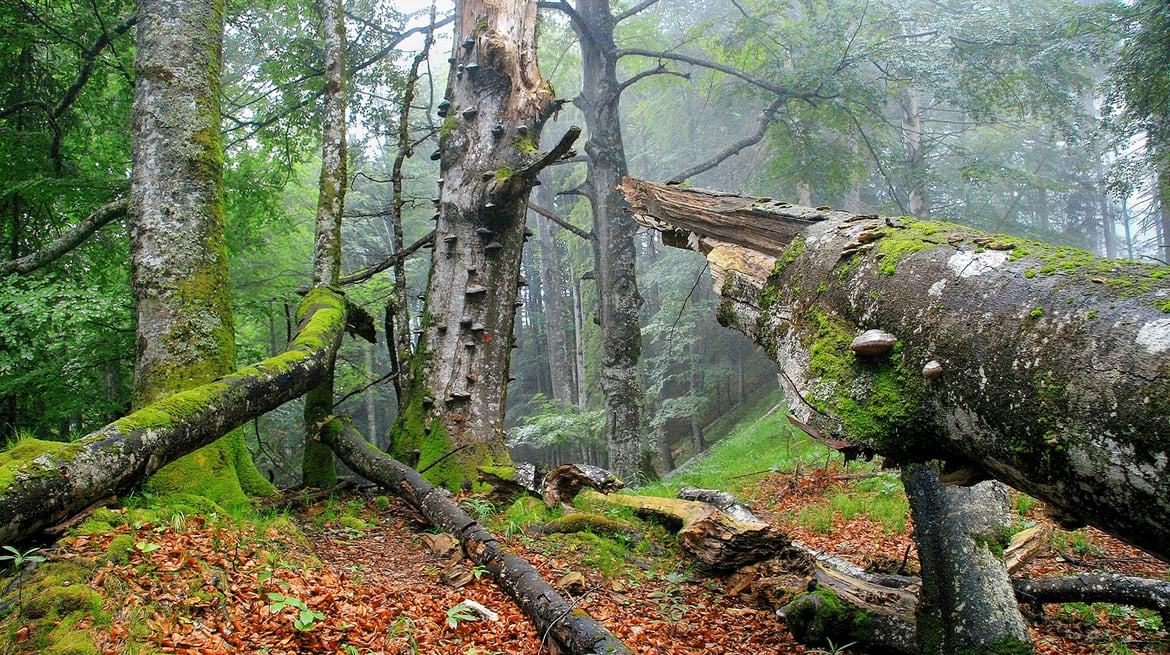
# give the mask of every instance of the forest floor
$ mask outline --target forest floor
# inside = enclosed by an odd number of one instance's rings
[[[11,552],[0,559],[24,559],[27,576],[8,576],[0,608],[0,654],[112,655],[252,653],[270,655],[298,653],[490,655],[529,655],[550,652],[542,636],[481,569],[463,561],[464,586],[448,585],[451,560],[442,560],[425,546],[434,533],[406,504],[375,491],[332,498],[289,512],[267,510],[235,516],[182,499],[129,498],[118,509],[100,509],[53,547],[36,553]],[[575,506],[632,525],[644,538],[598,536],[588,533],[542,535],[528,529],[560,515],[531,497],[498,506],[476,496],[463,496],[459,503],[529,562],[577,608],[587,611],[639,654],[866,653],[860,646],[817,650],[796,644],[768,600],[744,583],[744,574],[717,574],[686,557],[669,527],[579,496]],[[767,399],[705,457],[666,482],[639,489],[637,493],[671,495],[682,485],[715,487],[736,493],[760,515],[805,544],[875,570],[918,574],[906,503],[898,475],[869,466],[846,470],[825,449],[793,434]],[[1157,614],[1113,604],[1048,605],[1044,617],[1032,617],[1032,633],[1039,655],[1122,654],[1152,655],[1170,653],[1170,641]],[[1020,528],[1042,523],[1051,529],[1047,549],[1016,575],[1044,578],[1098,570],[1170,580],[1168,566],[1091,528],[1065,533],[1045,518],[1041,502],[1013,492],[1014,522]],[[499,614],[499,621],[480,620],[461,603],[466,598]],[[48,558],[32,570],[36,557]]]
[[[396,499],[356,494],[322,502],[267,521],[239,521],[229,517],[174,514],[147,522],[135,509],[103,510],[100,519],[113,529],[68,537],[49,553],[50,561],[78,567],[80,592],[49,598],[38,587],[25,590],[20,611],[7,618],[1,652],[54,652],[35,622],[76,603],[90,602],[102,609],[68,628],[90,636],[99,653],[408,653],[476,655],[543,653],[541,636],[485,574],[480,577],[468,561],[472,581],[458,589],[443,583],[439,561],[423,544],[427,529],[411,509]],[[749,595],[729,596],[732,579],[702,570],[683,556],[667,530],[648,524],[644,547],[633,548],[593,535],[533,536],[518,529],[516,508],[487,520],[517,553],[529,560],[554,584],[572,572],[582,574],[565,593],[572,603],[593,615],[638,653],[716,654],[825,652],[796,645],[775,612]],[[832,467],[796,473],[772,473],[745,480],[741,492],[759,512],[806,544],[871,567],[915,571],[915,555],[908,534],[864,513],[841,512],[841,498],[872,493],[836,478],[842,471]],[[1043,655],[1091,653],[1167,653],[1168,641],[1154,614],[1110,605],[1049,606],[1046,617],[1032,626],[1037,652]],[[1052,549],[1021,572],[1034,577],[1102,570],[1166,579],[1167,566],[1092,529],[1066,534],[1053,526]],[[471,599],[498,613],[500,621],[474,620],[459,602]],[[827,526],[807,519],[811,508],[834,505]],[[1039,502],[1028,501],[1025,521],[1045,522]],[[491,508],[482,500],[467,498],[464,507],[486,513]],[[898,477],[885,475],[865,486],[878,490]],[[541,511],[522,501],[522,512]],[[840,652],[865,653],[853,645]],[[57,653],[93,652],[80,648]]]

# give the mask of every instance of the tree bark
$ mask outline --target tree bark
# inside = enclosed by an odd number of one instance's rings
[[[570,22],[578,37],[582,60],[582,90],[574,101],[584,114],[589,136],[585,149],[587,156],[587,176],[583,189],[592,206],[594,221],[592,244],[599,301],[598,319],[602,342],[601,385],[606,413],[605,428],[609,459],[608,468],[621,479],[634,480],[642,455],[642,393],[639,366],[642,346],[639,315],[642,299],[638,292],[635,267],[636,253],[634,241],[636,225],[628,216],[628,206],[617,187],[628,171],[620,124],[619,103],[622,88],[617,79],[616,66],[619,54],[614,41],[615,18],[606,0],[577,0]]]
[[[419,465],[427,466],[456,447],[469,446],[428,471],[428,478],[451,489],[473,480],[476,466],[509,461],[504,441],[503,419],[528,193],[540,169],[567,152],[572,139],[563,139],[552,156],[540,157],[537,150],[542,125],[555,108],[551,87],[541,77],[536,63],[535,38],[537,3],[533,0],[482,1],[465,0],[457,4],[453,67],[440,143],[442,186],[422,338],[412,371],[414,387],[394,429],[391,448],[400,459],[420,450]]]
[[[428,520],[459,540],[467,557],[487,569],[499,586],[531,619],[544,639],[549,636],[563,652],[575,655],[594,654],[632,654],[631,650],[585,612],[573,609],[525,560],[505,550],[494,536],[471,518],[451,499],[450,494],[433,486],[414,470],[387,456],[363,440],[346,417],[333,419],[324,433],[327,441],[346,464],[365,477],[380,484],[418,509]]]
[[[339,288],[341,265],[341,228],[347,184],[346,95],[345,71],[346,59],[346,36],[343,0],[320,0],[321,31],[324,48],[324,110],[322,134],[322,163],[320,172],[313,269],[313,288]],[[328,489],[338,482],[333,452],[320,441],[320,427],[333,413],[334,388],[333,361],[320,386],[306,394],[304,410],[305,438],[302,459],[302,485]]]
[[[920,97],[920,91],[911,85],[907,90],[907,96],[903,105],[902,134],[906,158],[907,179],[910,215],[923,219],[929,218],[930,208],[926,184],[926,164],[922,141],[922,131]]]
[[[958,225],[860,216],[627,180],[624,189],[646,223],[663,231],[668,244],[688,244],[706,255],[721,298],[719,321],[753,338],[782,368],[794,417],[822,435],[861,444],[893,460],[910,462],[942,459],[956,465],[972,465],[1069,515],[1170,560],[1170,477],[1167,473],[1170,424],[1170,321],[1162,311],[1170,292],[1164,268],[1098,260],[1088,253],[984,234]],[[887,355],[857,356],[849,349],[854,336],[874,327],[898,337],[897,347]]]
[[[567,327],[572,321],[571,315],[567,312],[564,293],[568,285],[558,249],[556,237],[557,227],[549,221],[538,221],[537,228],[541,277],[544,283],[544,296],[547,346],[549,355],[549,366],[552,394],[554,399],[566,405],[575,405],[577,400],[574,362],[569,343],[569,331]],[[537,206],[553,207],[550,185],[544,184],[533,190]]]
[[[235,368],[235,342],[226,253],[222,196],[222,149],[220,133],[219,84],[224,9],[221,0],[145,0],[139,4],[134,109],[133,167],[128,211],[131,234],[132,283],[136,315],[136,349],[133,406],[139,409],[165,396],[205,383]],[[219,502],[246,502],[246,495],[275,491],[257,471],[239,433],[161,472],[150,484],[161,493],[180,491],[203,494]]]
[[[1031,640],[1014,594],[1002,556],[1010,523],[1009,499],[1006,487],[997,481],[985,481],[971,487],[944,486],[939,481],[937,471],[929,466],[912,466],[901,474],[913,516],[914,532],[922,573],[922,588],[916,611],[917,643],[923,655],[946,655],[969,652],[1000,652],[1009,644],[1014,645],[1013,653],[1031,649]]]
[[[165,397],[71,444],[42,443],[0,459],[0,479],[8,480],[0,491],[0,545],[9,544],[35,536],[39,531],[64,520],[98,500],[129,489],[174,460],[212,442],[250,420],[297,397],[319,384],[346,328],[345,300],[329,290],[315,290],[304,300],[298,313],[300,328],[284,353],[197,387]]]

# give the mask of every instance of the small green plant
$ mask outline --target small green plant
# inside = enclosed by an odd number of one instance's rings
[[[661,590],[652,592],[648,595],[658,606],[658,614],[668,621],[680,621],[690,608],[683,599],[680,585],[688,579],[687,574],[672,572],[662,576],[667,586]]]
[[[484,575],[489,573],[489,570],[485,567],[481,565],[477,565],[472,568],[471,572],[476,580],[480,579]]]
[[[393,638],[403,638],[407,640],[411,655],[417,655],[419,652],[419,646],[415,634],[416,626],[413,620],[406,616],[401,616],[389,627],[388,632],[389,636]]]
[[[0,561],[10,561],[12,570],[16,576],[18,596],[17,601],[18,611],[23,614],[23,590],[25,581],[22,569],[28,564],[36,564],[45,561],[46,557],[35,554],[41,549],[37,548],[32,548],[25,551],[21,551],[11,546],[6,545],[3,549],[9,552],[5,555],[0,555]]]
[[[325,619],[325,615],[319,611],[310,609],[303,600],[296,597],[274,592],[270,592],[266,595],[271,602],[268,607],[273,614],[278,613],[287,608],[292,608],[297,612],[292,621],[293,627],[300,631],[307,631],[312,629],[317,622]]]
[[[473,610],[462,603],[458,603],[447,610],[446,623],[452,629],[457,628],[460,623],[475,620],[479,617]]]
[[[1024,494],[1018,494],[1015,499],[1015,509],[1018,515],[1025,515],[1033,509],[1036,503],[1036,499]]]
[[[835,645],[831,639],[827,639],[828,647],[825,649],[816,649],[805,651],[810,655],[843,655],[849,647],[853,646],[857,642],[851,642],[841,645]]]
[[[459,502],[460,507],[476,520],[482,522],[496,512],[496,508],[494,504],[485,499],[475,498],[467,498]]]
[[[145,554],[158,550],[162,547],[160,545],[145,541],[140,541],[135,544],[135,548],[142,553]]]

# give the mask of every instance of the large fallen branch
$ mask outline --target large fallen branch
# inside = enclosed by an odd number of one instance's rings
[[[980,233],[960,225],[856,215],[626,179],[623,189],[642,222],[664,232],[664,241],[705,254],[723,300],[717,318],[763,345],[790,383],[789,404],[799,423],[822,438],[859,444],[890,459],[908,461],[936,459],[976,469],[1044,501],[1064,515],[1088,522],[1164,559],[1170,559],[1170,321],[1170,276],[1166,267],[1102,261],[1085,252]],[[871,328],[882,331],[866,345],[852,341]]]
[[[533,621],[544,639],[550,638],[563,652],[573,655],[597,654],[632,655],[632,651],[584,611],[576,610],[551,587],[527,561],[505,550],[492,534],[463,511],[445,490],[435,488],[416,471],[395,460],[362,439],[347,417],[338,417],[326,424],[321,431],[322,440],[329,444],[341,460],[364,477],[380,484],[419,510],[428,520],[459,540],[468,558],[487,569],[499,586]]]
[[[320,288],[309,293],[298,312],[300,323],[298,333],[283,353],[196,388],[167,397],[106,426],[71,444],[34,443],[5,453],[0,460],[0,471],[7,480],[0,492],[0,545],[25,539],[70,517],[98,500],[137,485],[165,464],[212,442],[255,417],[301,395],[319,383],[346,327],[345,301],[339,294]]]
[[[756,520],[735,518],[711,503],[679,499],[614,494],[603,496],[589,491],[588,497],[613,505],[628,507],[638,511],[671,518],[683,523],[677,534],[682,547],[708,566],[724,569],[731,569],[769,558],[788,545],[788,537],[768,523]]]

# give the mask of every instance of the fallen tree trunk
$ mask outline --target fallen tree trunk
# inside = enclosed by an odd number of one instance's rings
[[[26,539],[64,520],[102,498],[123,491],[139,483],[166,464],[213,441],[260,415],[300,396],[320,382],[346,328],[346,306],[342,296],[325,289],[312,290],[299,308],[300,328],[285,352],[196,388],[168,396],[69,444],[29,441],[0,455],[0,545]]]
[[[715,568],[727,569],[736,568],[771,557],[788,545],[789,541],[784,534],[769,524],[756,520],[741,520],[734,518],[715,506],[705,502],[646,496],[593,494],[592,497],[608,504],[628,507],[638,511],[671,518],[683,523],[677,534],[683,548],[704,563]]]
[[[345,416],[330,420],[321,430],[322,440],[333,448],[340,459],[364,477],[378,483],[416,508],[431,522],[459,540],[468,558],[487,569],[500,587],[529,617],[542,635],[542,641],[550,637],[559,649],[573,655],[632,654],[631,650],[590,616],[581,611],[577,611],[552,588],[527,561],[505,550],[491,533],[465,513],[451,498],[449,493],[430,484],[416,471],[395,460],[362,439]],[[553,648],[552,653],[563,652]]]
[[[1105,573],[1087,573],[1074,576],[1034,580],[1026,579],[1012,580],[1017,598],[1021,603],[1035,604],[1080,602],[1085,603],[1103,602],[1126,605],[1153,610],[1161,616],[1164,630],[1170,630],[1170,582]]]
[[[722,299],[717,318],[760,343],[789,380],[789,406],[802,426],[823,438],[846,441],[898,461],[946,460],[951,465],[972,467],[1042,500],[1066,516],[1092,524],[1163,559],[1170,560],[1170,315],[1170,278],[1165,267],[1098,260],[1087,252],[985,234],[962,226],[903,218],[887,219],[661,185],[627,178],[622,187],[642,222],[664,232],[665,242],[705,254]],[[897,339],[889,348],[850,348],[855,338],[873,328]]]

